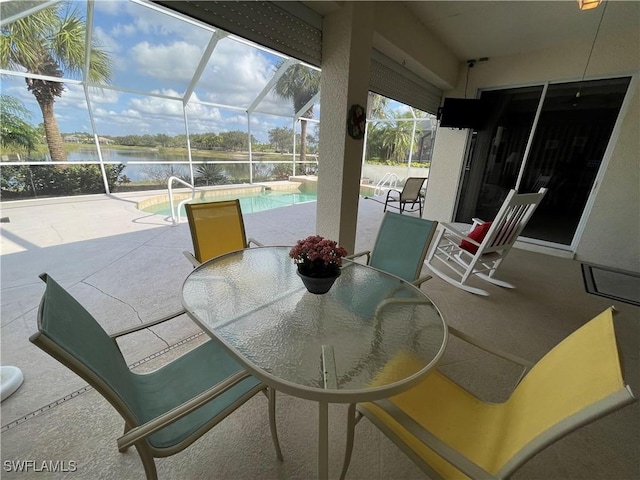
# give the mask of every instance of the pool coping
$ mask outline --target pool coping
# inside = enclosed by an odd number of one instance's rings
[[[248,196],[263,192],[264,190],[287,192],[301,192],[302,182],[271,182],[248,184],[219,185],[204,187],[197,187],[193,200],[199,201],[224,197],[235,194],[242,196]],[[168,191],[164,192],[144,199],[137,202],[136,207],[139,210],[146,211],[145,209],[153,206],[170,203]],[[190,189],[183,188],[178,190],[174,191],[174,202],[176,205],[182,201],[187,200],[192,198],[192,193]]]

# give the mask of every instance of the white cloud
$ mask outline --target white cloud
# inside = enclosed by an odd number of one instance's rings
[[[94,4],[95,11],[102,14],[106,14],[114,16],[122,12],[125,2],[120,1],[106,0],[97,0]]]
[[[126,63],[125,58],[120,54],[127,48],[122,42],[122,38],[129,36],[135,33],[135,29],[128,31],[128,27],[118,24],[113,26],[106,31],[101,25],[94,25],[92,34],[94,42],[109,55],[114,71],[122,71],[126,70]],[[122,9],[116,7],[123,2],[113,1],[103,1],[101,2],[96,2],[96,9],[97,15],[93,16],[98,18],[104,14],[115,15]],[[105,5],[115,5],[115,8],[105,8]]]
[[[65,90],[61,97],[57,97],[55,101],[54,108],[57,117],[66,120],[71,120],[75,117],[79,119],[88,119],[88,108],[85,95],[82,86],[75,84],[65,84]]]
[[[157,115],[168,116],[177,116],[182,118],[183,112],[182,103],[178,101],[174,101],[157,97],[142,97],[138,98],[133,98],[129,104],[132,109],[137,111],[144,115],[159,116]]]
[[[117,104],[120,100],[120,92],[111,89],[101,88],[89,88],[89,97],[92,105],[99,104]]]
[[[138,32],[138,28],[133,24],[116,24],[109,33],[111,37],[117,38],[126,37],[130,37],[134,35]]]
[[[108,53],[113,62],[121,58],[113,54],[120,52],[122,49],[120,43],[110,35],[106,32],[100,27],[98,26],[93,29],[93,34],[94,43],[98,45],[102,50]]]
[[[191,80],[202,55],[202,51],[198,46],[182,41],[178,41],[168,44],[153,45],[145,41],[134,46],[130,51],[130,60],[136,67],[139,72],[157,79],[173,81],[180,80],[187,82]]]
[[[203,105],[199,103],[189,103],[187,107],[187,114],[189,121],[194,120],[206,120],[219,121],[222,119],[222,115],[219,109],[214,107]],[[194,94],[191,100],[198,101],[197,95]]]
[[[248,106],[255,98],[269,81],[274,72],[273,64],[268,58],[257,50],[253,48],[230,39],[223,39],[218,44],[196,88],[197,91],[205,92],[205,100],[216,103],[238,106]]]

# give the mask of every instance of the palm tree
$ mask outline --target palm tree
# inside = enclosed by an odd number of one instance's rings
[[[293,102],[294,114],[301,110],[312,97],[319,91],[320,83],[320,72],[298,63],[291,66],[286,71],[279,79],[276,84],[275,89],[276,94],[284,99],[291,99]],[[307,121],[300,117],[301,124],[300,145],[300,161],[305,163],[306,157],[306,139]],[[302,117],[307,118],[313,118],[313,107],[310,107],[307,111],[302,113]],[[280,68],[284,61],[283,59],[275,68]]]
[[[388,98],[374,93],[369,91],[368,98],[368,105],[371,118],[376,120],[389,118],[388,107]]]
[[[0,65],[4,68],[16,69],[24,68],[27,73],[61,78],[65,72],[72,74],[82,73],[85,66],[85,53],[86,23],[77,10],[68,8],[63,2],[32,14],[2,27],[2,34],[0,38]],[[66,156],[63,141],[54,113],[54,101],[64,93],[64,83],[28,77],[26,79],[27,88],[35,97],[42,112],[48,147],[52,161],[66,161]],[[88,81],[106,83],[111,75],[111,62],[108,54],[92,41],[88,77]]]
[[[417,145],[417,140],[422,130],[420,124],[416,125],[416,134],[412,139],[413,127],[413,122],[403,121],[398,120],[391,123],[383,132],[382,142],[384,147],[388,148],[392,153],[395,161],[403,163],[408,156],[409,151],[415,149]],[[396,118],[402,118],[413,119],[411,112],[405,112]]]

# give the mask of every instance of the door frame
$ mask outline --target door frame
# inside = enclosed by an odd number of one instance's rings
[[[627,77],[631,78],[607,145],[593,183],[574,233],[571,243],[567,245],[523,236],[519,237],[519,241],[533,245],[571,252],[575,254],[585,229],[604,176],[608,168],[619,137],[623,121],[631,105],[632,98],[640,81],[640,72],[629,72],[590,78],[583,81],[594,81]],[[539,86],[543,87],[523,157],[514,188],[519,187],[529,158],[531,147],[549,85],[577,82],[581,79],[565,79],[555,81],[537,82],[510,86],[506,85],[495,87],[477,89],[477,99],[484,91],[495,91],[516,88],[522,88]],[[453,212],[457,212],[462,194],[463,182],[465,167],[469,161],[470,149],[470,143],[473,133],[470,129],[467,138],[467,144],[465,150],[465,158],[462,164],[461,175],[459,179],[459,188]]]

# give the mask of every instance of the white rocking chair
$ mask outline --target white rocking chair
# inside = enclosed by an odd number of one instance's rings
[[[536,193],[518,194],[516,190],[510,191],[494,220],[490,222],[474,219],[474,225],[441,223],[432,249],[425,263],[435,275],[448,283],[471,293],[488,296],[487,291],[465,284],[474,275],[490,283],[507,288],[516,288],[512,284],[494,278],[494,274],[508,253],[546,193],[547,188],[542,188]]]

